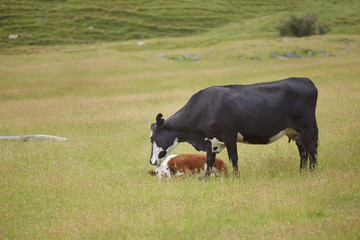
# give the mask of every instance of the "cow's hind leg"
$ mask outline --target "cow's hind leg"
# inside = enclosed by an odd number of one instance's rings
[[[296,140],[296,143],[298,147],[300,156],[300,171],[307,166],[307,159],[311,160],[309,166],[310,170],[315,170],[317,162],[317,158],[318,136],[318,129],[316,125],[316,120],[312,128],[306,128],[301,131],[301,138]]]
[[[310,162],[310,167],[309,165],[310,170],[315,170],[317,162],[317,157],[318,139],[318,130],[317,126],[316,121],[315,121],[313,133],[314,133],[311,139],[311,142],[308,151]]]
[[[297,145],[300,157],[300,172],[307,166],[308,156],[308,152],[307,154],[304,144],[300,141],[302,140],[298,140],[296,141],[296,145]]]

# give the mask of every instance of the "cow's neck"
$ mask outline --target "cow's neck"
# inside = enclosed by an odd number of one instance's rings
[[[201,151],[205,151],[206,147],[206,145],[205,138],[201,138],[202,134],[196,127],[191,127],[188,125],[186,126],[180,122],[176,122],[168,121],[171,119],[167,119],[165,123],[165,128],[166,126],[167,131],[170,131],[174,137],[178,139],[179,142],[187,142],[191,144],[196,150]]]
[[[199,122],[196,118],[193,113],[190,112],[184,107],[177,112],[165,121],[165,124],[168,128],[181,133],[187,133],[197,128],[196,123]]]
[[[186,124],[185,125],[183,121],[177,121],[173,118],[169,118],[169,119],[165,121],[165,125],[164,126],[167,130],[168,131],[172,132],[179,140],[180,141],[186,141],[187,138],[191,132],[190,126]]]

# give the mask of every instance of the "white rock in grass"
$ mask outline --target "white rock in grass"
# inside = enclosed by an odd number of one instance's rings
[[[9,40],[14,40],[18,39],[18,35],[14,35],[12,34],[10,35],[9,36]]]

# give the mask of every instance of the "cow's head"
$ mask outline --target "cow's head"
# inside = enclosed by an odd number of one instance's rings
[[[160,165],[162,161],[166,158],[177,145],[178,144],[178,140],[175,135],[173,131],[171,131],[164,126],[165,121],[162,117],[164,116],[160,113],[159,113],[156,118],[156,123],[155,123],[151,125],[151,129],[152,131],[150,136],[150,140],[152,144],[152,149],[151,153],[150,162],[153,165]]]

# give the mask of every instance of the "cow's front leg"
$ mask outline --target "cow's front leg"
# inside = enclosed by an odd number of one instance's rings
[[[206,159],[207,167],[205,173],[205,178],[209,178],[211,173],[212,172],[210,172],[215,161],[216,153],[214,152],[209,151],[208,153],[207,151]]]
[[[233,155],[233,156],[228,158],[231,160],[233,168],[233,173],[234,177],[240,178],[240,173],[238,167],[238,156]]]
[[[229,160],[232,162],[233,170],[234,177],[240,177],[240,175],[238,167],[238,159],[237,148],[236,141],[230,141],[225,143],[227,149]]]

